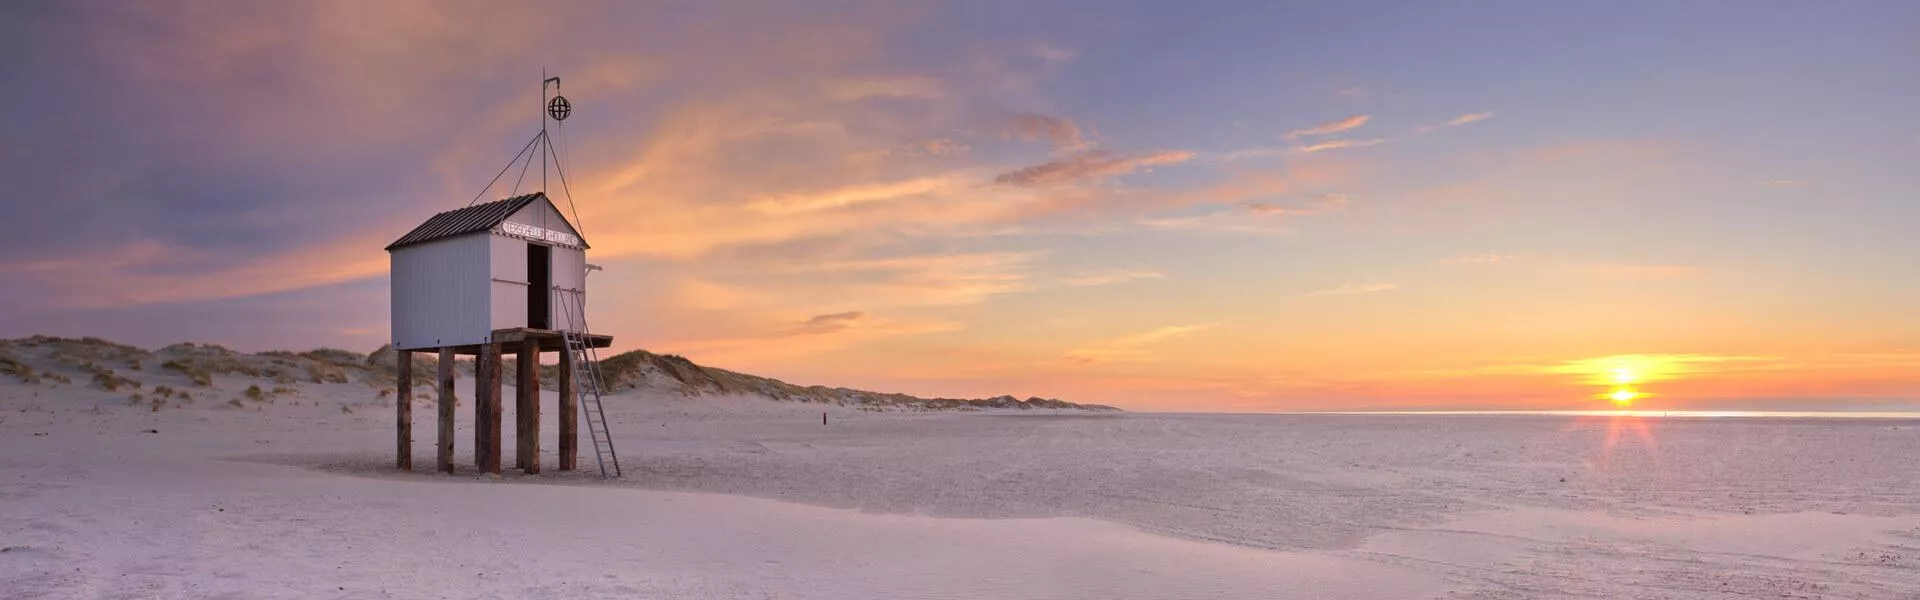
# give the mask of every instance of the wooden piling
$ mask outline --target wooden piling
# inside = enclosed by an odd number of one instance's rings
[[[397,446],[396,465],[399,470],[412,470],[412,464],[412,351],[396,350],[398,382],[396,392],[396,440]]]
[[[540,474],[539,445],[539,390],[539,352],[538,340],[526,339],[521,342],[518,354],[519,381],[517,387],[516,419],[517,425],[517,465],[525,474]]]
[[[577,440],[578,416],[575,374],[575,361],[570,350],[563,347],[561,352],[558,378],[558,447],[559,451],[558,470],[569,471],[576,469],[578,448]]]
[[[504,376],[503,365],[503,356],[504,346],[498,343],[488,344],[491,351],[491,375],[485,400],[489,417],[487,425],[487,437],[490,449],[486,471],[496,475],[501,473],[502,457],[502,423],[503,419],[502,402]]]
[[[455,396],[455,371],[454,348],[444,347],[439,350],[438,378],[439,398],[439,423],[437,457],[437,466],[440,471],[450,473],[454,472]]]
[[[493,344],[480,344],[480,352],[474,356],[474,469],[480,469],[480,473],[493,473],[488,467],[488,454],[495,452],[495,448],[488,438],[488,421],[492,421],[492,415],[488,411],[488,390],[493,390],[492,379],[499,376],[499,369],[493,365]]]

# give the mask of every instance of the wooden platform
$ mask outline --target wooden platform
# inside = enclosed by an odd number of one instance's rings
[[[524,341],[532,340],[536,343],[539,352],[564,352],[563,332],[557,330],[524,328],[495,329],[491,335],[493,342],[518,349]],[[609,335],[585,334],[585,338],[591,347],[597,349],[610,347],[613,338]],[[466,356],[480,356],[481,345],[451,346],[455,354]],[[440,348],[417,348],[410,351],[432,353]]]
[[[455,425],[454,412],[455,354],[476,355],[474,386],[474,466],[483,473],[501,473],[503,405],[502,400],[504,357],[513,356],[518,370],[514,414],[516,433],[515,466],[528,474],[540,474],[540,355],[546,352],[559,352],[558,384],[559,470],[574,470],[577,465],[578,414],[574,357],[566,350],[563,332],[549,329],[515,328],[492,331],[492,343],[397,351],[397,467],[406,471],[412,469],[412,355],[416,352],[437,352],[439,356],[436,384],[438,400],[438,429],[436,437],[436,470],[453,473]],[[587,334],[584,338],[592,348],[610,348],[612,336]]]
[[[492,335],[495,343],[506,344],[516,344],[528,340],[535,340],[540,352],[564,352],[564,344],[561,331],[542,329],[520,328],[507,329],[495,330]],[[588,333],[584,336],[591,348],[607,348],[611,346],[612,336]]]

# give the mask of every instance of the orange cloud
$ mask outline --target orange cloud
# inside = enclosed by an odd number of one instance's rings
[[[1253,201],[1244,201],[1239,204],[1255,214],[1276,216],[1287,215],[1301,216],[1318,214],[1343,209],[1348,203],[1349,199],[1346,194],[1336,193],[1326,193],[1315,197],[1303,204],[1295,205],[1285,205],[1271,202]]]
[[[1374,282],[1372,283],[1362,283],[1348,284],[1337,287],[1312,291],[1306,295],[1315,297],[1358,295],[1392,291],[1399,289],[1398,284]]]
[[[1439,261],[1443,264],[1451,266],[1468,267],[1487,267],[1497,265],[1510,259],[1511,256],[1494,253],[1470,253],[1446,258]]]
[[[1028,141],[1045,140],[1062,149],[1075,150],[1086,147],[1088,143],[1083,138],[1079,127],[1067,119],[1031,113],[1016,113],[1006,116],[1004,137]]]
[[[1153,358],[1150,347],[1166,340],[1183,337],[1212,328],[1215,324],[1194,324],[1192,325],[1168,326],[1144,332],[1089,344],[1069,352],[1063,357],[1067,362],[1078,364],[1086,364],[1121,361],[1143,361]]]
[[[241,262],[231,267],[183,271],[167,267],[183,261],[193,262],[207,255],[194,249],[148,241],[139,241],[66,259],[0,263],[0,275],[33,280],[42,293],[34,295],[62,308],[106,308],[162,303],[227,299],[311,288],[367,278],[385,273],[390,263],[381,248],[389,239],[366,236],[315,244]]]
[[[1111,285],[1149,279],[1166,279],[1165,275],[1157,271],[1142,269],[1112,269],[1108,270],[1083,273],[1067,277],[1060,280],[1066,285],[1076,287],[1089,287]]]
[[[1642,278],[1676,278],[1693,276],[1698,273],[1697,269],[1688,266],[1674,265],[1624,264],[1605,263],[1601,264],[1576,265],[1575,269],[1584,272],[1608,277],[1637,279]]]
[[[785,194],[767,197],[747,204],[747,208],[773,214],[779,214],[845,208],[865,203],[890,201],[944,192],[952,192],[969,186],[972,179],[952,173],[903,181],[862,184],[815,193]]]

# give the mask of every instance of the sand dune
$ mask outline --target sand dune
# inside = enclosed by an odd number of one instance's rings
[[[264,374],[218,376],[189,402],[131,403],[126,392],[79,381],[0,384],[0,589],[7,598],[490,598],[899,598],[1920,598],[1920,423],[1896,420],[1590,418],[1586,417],[1188,415],[1003,410],[963,413],[875,412],[735,395],[684,396],[640,388],[608,400],[629,477],[607,482],[583,474],[473,476],[463,409],[457,475],[391,471],[391,402],[365,383],[277,383]],[[430,440],[422,439],[415,463],[430,464]],[[287,388],[252,400],[246,387]]]

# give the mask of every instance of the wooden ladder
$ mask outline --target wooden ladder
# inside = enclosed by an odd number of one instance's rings
[[[567,320],[561,327],[565,350],[569,355],[578,403],[587,426],[601,474],[604,478],[618,478],[622,474],[604,412],[601,373],[597,365],[597,353],[589,340],[584,308],[584,294],[577,291],[556,289],[556,291],[572,291],[572,300],[559,302]]]

